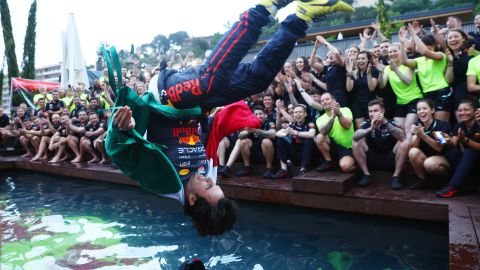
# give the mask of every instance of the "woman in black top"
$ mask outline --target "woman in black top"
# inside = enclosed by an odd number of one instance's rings
[[[331,93],[342,108],[348,106],[347,92],[345,88],[346,84],[346,75],[345,63],[343,58],[339,50],[332,45],[321,36],[317,36],[317,39],[320,43],[325,45],[329,50],[327,55],[328,59],[328,65],[324,66],[324,70],[326,83],[327,87],[327,92]]]
[[[372,66],[372,55],[367,51],[362,51],[357,55],[356,66],[349,60],[346,65],[347,73],[346,90],[353,93],[353,98],[352,111],[355,121],[355,125],[358,129],[366,117],[369,118],[368,111],[368,103],[376,97],[375,93],[377,88],[379,71],[376,68]]]
[[[451,167],[444,154],[447,145],[451,140],[448,134],[450,134],[450,128],[449,123],[438,120],[433,117],[435,111],[433,101],[429,99],[420,99],[417,104],[417,110],[418,122],[412,125],[412,135],[411,148],[409,152],[409,157],[411,164],[415,171],[417,176],[420,180],[409,188],[414,189],[422,189],[427,187],[427,174],[431,174],[438,175],[445,179],[448,177]]]
[[[458,108],[462,100],[470,97],[479,99],[477,95],[469,93],[467,86],[467,77],[466,73],[468,68],[468,64],[471,57],[468,53],[468,38],[465,32],[459,29],[452,29],[447,33],[446,40],[448,48],[446,51],[447,61],[446,80],[450,82],[453,92],[454,108]],[[461,121],[457,117],[457,122]]]
[[[436,193],[438,196],[446,198],[456,196],[461,189],[466,189],[473,186],[478,185],[480,177],[479,170],[474,170],[480,163],[480,125],[475,119],[475,113],[476,107],[470,99],[461,101],[457,110],[457,116],[460,121],[453,129],[452,144],[459,147],[451,148],[448,153],[448,157],[453,160],[452,165],[457,164],[449,184]]]

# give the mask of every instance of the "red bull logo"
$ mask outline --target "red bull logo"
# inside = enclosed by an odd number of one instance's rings
[[[179,137],[179,142],[180,144],[184,144],[191,145],[191,146],[195,145],[200,141],[200,137],[197,135],[191,135],[187,136]]]

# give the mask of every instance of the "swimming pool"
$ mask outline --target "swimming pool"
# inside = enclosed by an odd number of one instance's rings
[[[448,225],[443,224],[342,213],[312,209],[255,203],[239,201],[241,211],[235,230],[220,237],[199,238],[176,201],[153,196],[139,188],[30,172],[9,170],[0,172],[0,211],[2,239],[1,269],[49,269],[100,269],[104,270],[133,269],[176,269],[186,259],[199,256],[209,269],[333,269],[338,270],[361,269],[448,269]]]

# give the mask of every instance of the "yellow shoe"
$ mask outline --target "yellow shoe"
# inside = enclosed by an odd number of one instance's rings
[[[340,12],[353,12],[356,10],[347,3],[343,1],[333,0],[297,0],[298,4],[296,12],[296,16],[310,24],[313,21],[326,14],[335,12],[339,11]]]
[[[259,4],[265,6],[272,16],[276,16],[277,11],[282,8],[294,1],[295,0],[261,0]]]

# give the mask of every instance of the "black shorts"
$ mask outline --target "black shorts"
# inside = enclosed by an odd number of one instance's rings
[[[352,150],[351,148],[346,148],[342,146],[337,144],[334,140],[334,139],[330,137],[330,151],[333,157],[339,160],[341,160],[343,157],[348,156],[353,157]]]
[[[402,104],[396,104],[394,113],[394,117],[396,117],[405,118],[407,114],[414,113],[412,114],[416,114],[417,111],[416,110],[417,103],[419,99],[416,99],[406,104],[400,105]]]
[[[431,99],[434,103],[434,109],[437,111],[444,111],[449,112],[453,111],[453,107],[452,92],[449,87],[442,89],[426,93],[425,94],[425,98]]]
[[[261,145],[262,143],[262,139],[255,139],[253,140],[252,141],[252,146],[250,150],[250,161],[253,163],[258,163],[263,164],[266,162],[264,157]]]
[[[356,101],[355,99],[354,102],[352,104],[352,112],[354,119],[363,118],[369,118],[368,109],[368,102]]]
[[[369,147],[369,149],[366,153],[367,161],[368,168],[371,170],[390,171],[394,170],[395,168],[395,155],[392,150],[388,151],[380,151]]]

